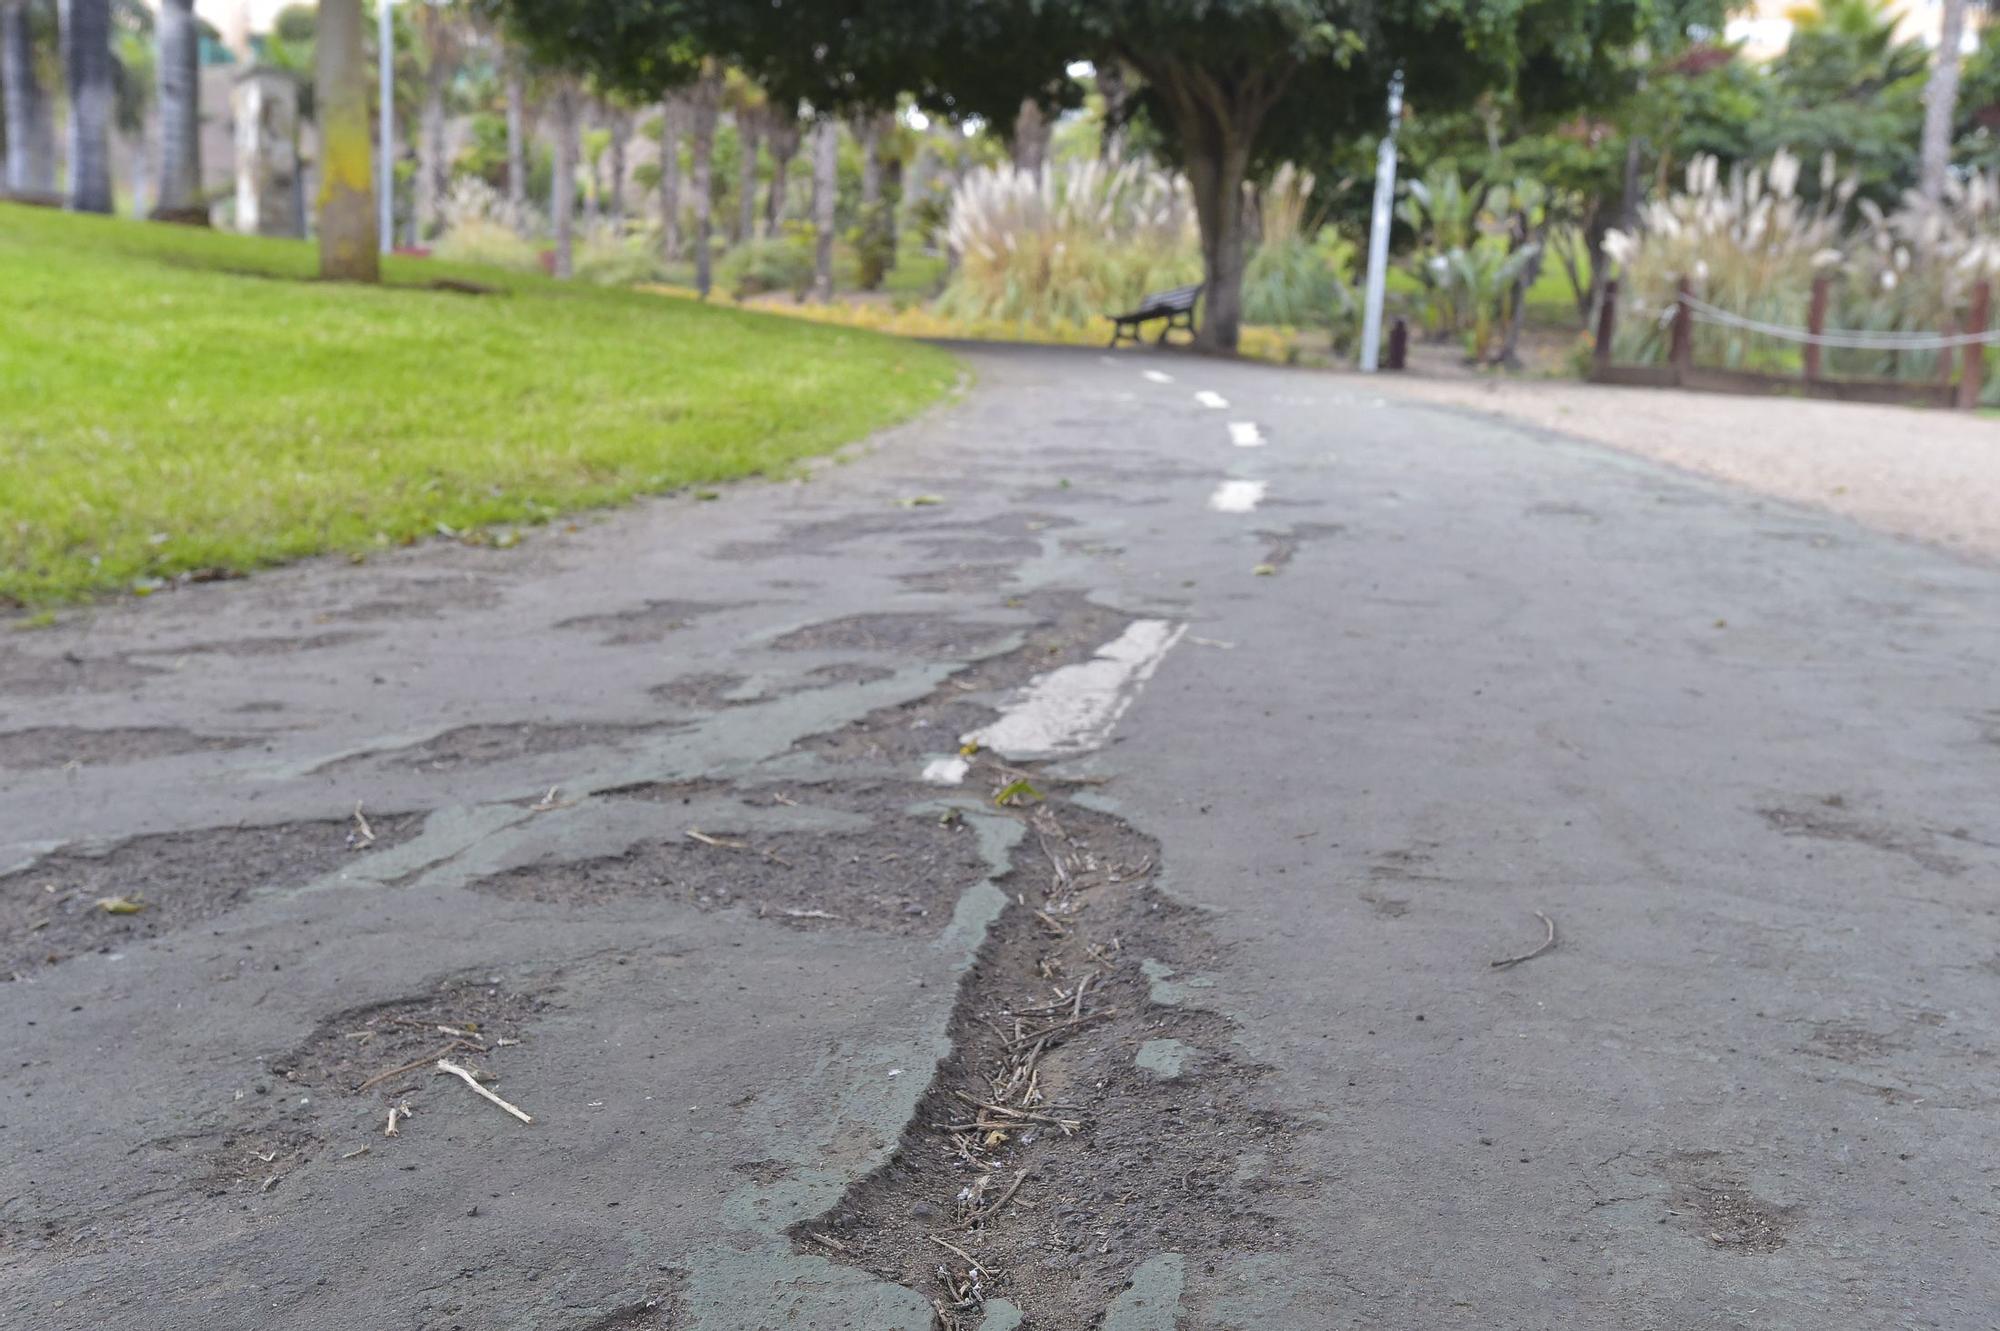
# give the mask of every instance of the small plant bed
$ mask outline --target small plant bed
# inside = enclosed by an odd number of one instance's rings
[[[147,591],[176,576],[232,573],[321,552],[360,552],[433,534],[542,522],[559,512],[785,468],[916,412],[949,389],[957,370],[946,352],[886,338],[531,276],[417,260],[390,260],[382,288],[317,283],[309,245],[0,206],[0,378],[10,386],[0,429],[0,606],[46,606],[122,589]]]

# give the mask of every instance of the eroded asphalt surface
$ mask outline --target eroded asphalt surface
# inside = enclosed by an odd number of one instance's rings
[[[43,1328],[923,1328],[1417,1328],[1998,1326],[2000,571],[1608,453],[1468,415],[1381,401],[1364,382],[1151,355],[984,350],[970,396],[806,480],[649,503],[499,549],[439,544],[356,565],[319,563],[116,607],[0,644],[0,899],[8,1043],[0,1085],[0,1325]],[[481,1071],[526,1125],[432,1066],[440,1056]],[[1006,715],[1014,750],[959,755],[960,739]]]

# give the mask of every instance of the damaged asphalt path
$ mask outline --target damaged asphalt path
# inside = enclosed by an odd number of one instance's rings
[[[2000,570],[1490,419],[1386,401],[1362,381],[1162,355],[985,349],[969,397],[798,481],[646,503],[493,548],[440,543],[352,566],[324,561],[112,607],[0,639],[0,967],[10,1035],[0,1088],[0,1325],[27,1328],[361,1328],[720,1331],[905,1329],[1995,1327],[2000,1041]],[[464,1067],[523,1122],[437,1063]]]

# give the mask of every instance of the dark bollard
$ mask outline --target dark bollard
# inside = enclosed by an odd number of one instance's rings
[[[1406,319],[1399,317],[1394,322],[1390,331],[1384,368],[1389,370],[1402,371],[1406,366],[1408,339],[1408,329]]]

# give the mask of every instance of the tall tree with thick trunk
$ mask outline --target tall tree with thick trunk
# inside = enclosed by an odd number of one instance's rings
[[[713,175],[714,142],[723,83],[719,71],[711,66],[696,80],[690,94],[692,141],[690,188],[692,196],[696,289],[701,299],[706,299],[712,287]]]
[[[509,50],[505,58],[505,123],[507,166],[507,195],[510,213],[517,226],[526,226],[528,178],[526,130],[527,113],[526,73],[518,53]]]
[[[5,135],[5,188],[12,193],[47,195],[53,191],[55,182],[53,120],[49,100],[40,79],[27,0],[0,0],[0,85],[4,85]]]
[[[379,281],[378,233],[373,185],[369,105],[374,69],[364,50],[361,0],[320,0],[315,41],[315,97],[320,135],[320,180],[317,211],[321,276],[328,279],[370,282]]]
[[[110,131],[115,99],[111,47],[111,16],[109,0],[61,0],[60,11],[62,56],[69,102],[67,206],[75,211],[109,214],[114,209],[110,169]]]
[[[670,97],[661,102],[659,155],[660,171],[661,253],[664,261],[678,260],[682,249],[680,222],[681,145],[683,108],[680,98]]]
[[[579,153],[579,95],[571,79],[565,75],[558,86],[554,100],[554,165],[550,189],[550,207],[554,244],[554,276],[569,279],[574,272],[574,222],[577,164]]]
[[[815,276],[813,286],[814,299],[823,303],[831,301],[834,293],[833,266],[838,180],[838,126],[832,118],[823,116],[813,130],[813,210],[815,233]]]
[[[802,137],[794,106],[773,106],[767,126],[766,140],[772,163],[772,172],[766,200],[766,234],[778,235],[784,223],[791,165],[801,147]]]
[[[162,0],[156,23],[160,162],[156,214],[180,214],[198,208],[201,202],[199,87],[199,36],[191,0]]]
[[[1919,157],[1919,193],[1934,203],[1942,198],[1948,173],[1960,79],[1967,0],[1943,0],[1941,36],[1924,94],[1925,111]]]

